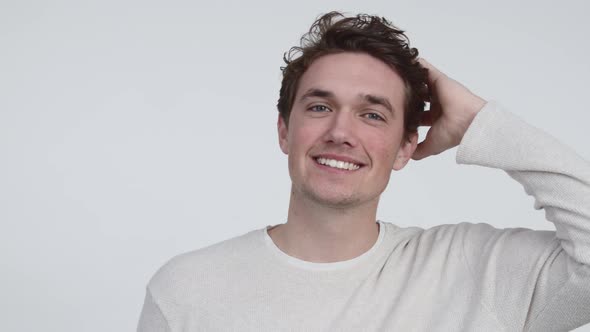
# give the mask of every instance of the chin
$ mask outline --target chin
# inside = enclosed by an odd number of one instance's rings
[[[358,196],[353,193],[349,193],[329,191],[325,192],[313,191],[308,191],[303,194],[311,200],[321,205],[337,208],[342,208],[349,207],[361,204],[364,201]]]

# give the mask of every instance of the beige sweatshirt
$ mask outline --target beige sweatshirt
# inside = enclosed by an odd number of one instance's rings
[[[590,322],[590,164],[550,136],[490,102],[474,119],[457,151],[457,162],[502,169],[522,185],[527,193],[535,198],[534,208],[545,210],[547,219],[555,225],[556,231],[538,231],[521,228],[497,229],[487,224],[462,223],[423,229],[415,227],[403,228],[381,221],[378,239],[371,249],[354,259],[332,263],[312,263],[288,256],[273,243],[265,227],[173,258],[156,273],[149,283],[137,331],[508,331],[567,331]]]

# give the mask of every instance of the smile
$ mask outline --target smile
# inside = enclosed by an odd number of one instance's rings
[[[320,158],[315,158],[318,163],[322,165],[328,166],[334,168],[353,171],[359,169],[360,167],[361,166],[353,163],[330,159],[319,157]]]

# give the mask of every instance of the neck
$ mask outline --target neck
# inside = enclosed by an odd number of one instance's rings
[[[353,259],[368,251],[376,242],[380,230],[375,218],[379,197],[364,204],[346,207],[331,207],[300,197],[292,190],[290,201],[287,223],[276,226],[268,231],[275,244],[284,252],[289,255],[306,261],[321,263],[335,262]]]

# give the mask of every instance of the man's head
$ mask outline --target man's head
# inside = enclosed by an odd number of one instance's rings
[[[293,60],[287,60],[279,104],[279,140],[282,151],[289,155],[289,169],[295,195],[307,198],[326,206],[343,207],[371,202],[376,203],[388,182],[392,169],[398,170],[404,167],[410,158],[417,144],[417,117],[425,104],[418,90],[424,83],[422,79],[425,72],[416,61],[417,51],[410,48],[401,38],[402,32],[393,28],[383,19],[363,16],[337,21],[339,14],[332,12],[319,19],[303,39],[302,56]]]
[[[426,87],[427,77],[426,70],[417,62],[418,50],[409,46],[409,41],[403,31],[397,28],[384,18],[366,15],[358,15],[354,17],[344,17],[340,12],[332,12],[322,16],[314,22],[308,33],[301,38],[301,46],[291,48],[284,58],[286,66],[282,68],[283,78],[277,108],[284,121],[288,126],[290,114],[299,85],[300,79],[314,61],[323,55],[346,52],[366,53],[384,62],[399,74],[403,80],[405,88],[404,115],[404,139],[408,140],[410,133],[416,133],[421,113],[425,105],[424,101],[428,92]]]

